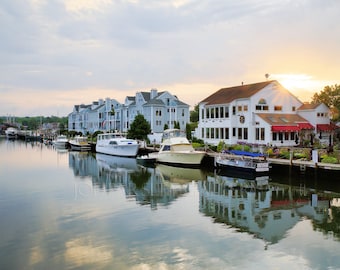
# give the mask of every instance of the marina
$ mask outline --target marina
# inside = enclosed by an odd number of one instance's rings
[[[38,142],[0,139],[0,195],[2,199],[0,213],[3,218],[0,226],[2,237],[0,244],[1,269],[8,269],[205,269],[262,269],[269,265],[276,269],[340,269],[338,257],[340,250],[339,231],[340,185],[339,178],[288,170],[283,167],[271,171],[269,175],[252,178],[236,174],[220,174],[214,169],[182,168],[160,164],[151,167],[140,165],[136,159],[89,152],[83,152],[58,148]],[[239,256],[245,252],[248,256]]]

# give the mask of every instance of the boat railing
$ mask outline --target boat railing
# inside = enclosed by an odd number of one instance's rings
[[[254,162],[262,162],[266,161],[266,157],[264,156],[257,156],[253,157],[251,156],[239,155],[232,153],[221,152],[219,155],[220,158],[223,159],[229,159],[242,160],[246,160]]]

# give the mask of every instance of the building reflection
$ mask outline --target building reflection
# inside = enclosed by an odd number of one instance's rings
[[[155,210],[160,206],[166,206],[188,193],[193,181],[197,184],[199,195],[199,211],[212,218],[216,222],[223,223],[241,232],[246,232],[264,240],[267,244],[275,244],[285,237],[294,226],[303,219],[310,219],[315,229],[338,240],[340,239],[340,194],[336,192],[320,190],[313,187],[308,187],[303,183],[296,185],[276,182],[268,176],[253,177],[238,175],[221,175],[214,172],[206,173],[199,169],[192,169],[161,165],[153,167],[140,166],[135,159],[118,157],[106,155],[77,152],[70,151],[69,156],[69,166],[79,178],[91,178],[93,188],[109,192],[119,188],[124,190],[126,198],[130,200],[135,200],[141,205],[149,205],[151,209]]]
[[[308,218],[314,223],[314,227],[317,227],[326,234],[330,233],[328,229],[323,229],[323,224],[327,224],[334,221],[337,225],[332,232],[339,239],[339,219],[339,208],[331,205],[332,198],[339,198],[340,194],[333,193],[308,189],[304,186],[293,186],[276,183],[269,181],[269,176],[264,176],[251,179],[246,179],[229,175],[221,175],[215,174],[207,177],[207,181],[202,181],[198,183],[198,187],[200,196],[199,208],[202,213],[213,218],[215,222],[224,223],[240,231],[252,234],[256,237],[263,239],[266,243],[273,244],[284,238],[288,231],[292,228],[303,218]]]

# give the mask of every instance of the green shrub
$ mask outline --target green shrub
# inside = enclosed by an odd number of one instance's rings
[[[297,159],[300,159],[307,158],[307,157],[306,153],[302,152],[294,152],[294,153],[293,157]]]
[[[192,144],[193,148],[196,148],[194,149],[202,147],[205,145],[198,142],[193,142]]]
[[[280,150],[279,157],[285,159],[289,159],[290,157],[290,152],[286,150]]]
[[[330,156],[326,155],[322,155],[324,156],[321,156],[321,162],[324,163],[329,163],[334,164],[338,163],[337,158],[335,157]]]
[[[222,141],[221,140],[217,146],[217,152],[223,152],[221,151],[225,149],[225,143]]]
[[[272,148],[269,148],[266,152],[269,157],[270,157],[274,156],[274,152]]]

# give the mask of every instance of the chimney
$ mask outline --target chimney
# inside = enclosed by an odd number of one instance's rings
[[[152,89],[151,90],[150,99],[154,99],[158,94],[158,90],[154,88]]]

